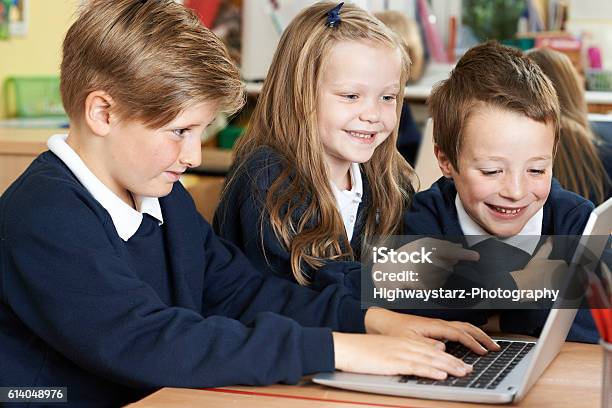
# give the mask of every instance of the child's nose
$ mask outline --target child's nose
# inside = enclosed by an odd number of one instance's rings
[[[526,188],[524,178],[518,175],[508,175],[504,180],[503,188],[501,194],[505,197],[515,201],[522,199],[525,195]]]
[[[189,168],[198,167],[201,163],[201,139],[199,135],[195,134],[191,135],[185,139],[180,152],[179,162],[183,165]]]
[[[380,118],[380,108],[378,104],[374,101],[370,101],[365,103],[361,112],[360,117],[361,121],[374,122],[378,122]]]

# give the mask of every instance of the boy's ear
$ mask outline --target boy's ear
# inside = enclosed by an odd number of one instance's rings
[[[437,159],[439,167],[443,175],[448,178],[452,178],[452,173],[453,167],[449,159],[445,153],[441,150],[436,143],[434,146],[434,153]]]
[[[111,107],[115,104],[112,98],[108,93],[98,90],[88,94],[85,101],[85,121],[94,134],[104,136],[108,134],[110,130],[111,120]]]

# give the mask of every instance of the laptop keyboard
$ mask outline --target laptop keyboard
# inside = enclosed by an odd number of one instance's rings
[[[438,385],[457,387],[488,389],[495,389],[507,375],[525,356],[535,345],[535,343],[516,341],[497,341],[501,348],[499,352],[488,352],[486,356],[481,356],[471,351],[466,347],[459,343],[450,342],[446,344],[446,352],[473,366],[473,371],[464,377],[459,377],[449,376],[444,380],[436,380],[413,376],[402,376],[398,382],[405,383],[412,380],[416,380],[417,384]]]

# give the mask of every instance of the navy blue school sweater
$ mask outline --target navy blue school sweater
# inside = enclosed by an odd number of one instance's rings
[[[218,235],[237,245],[257,268],[266,274],[276,276],[295,282],[291,269],[290,254],[273,232],[265,206],[266,195],[270,187],[287,165],[285,159],[271,147],[264,146],[258,148],[242,163],[234,167],[230,172],[227,185],[213,219],[213,227]],[[311,281],[311,288],[319,290],[331,284],[340,284],[353,293],[356,299],[360,298],[360,281],[361,263],[349,260],[327,262],[322,268],[315,270],[306,264],[301,266]],[[360,259],[362,232],[366,221],[370,198],[368,181],[362,172],[363,188],[362,200],[359,205],[353,234],[350,243],[355,259]],[[297,222],[301,217],[308,202],[311,196],[307,191],[300,197],[296,197],[293,204],[298,208],[291,216]]]
[[[146,215],[133,240],[123,241],[118,235],[109,214],[78,181],[60,159],[49,151],[37,158],[0,198],[0,386],[67,386],[69,406],[118,406],[135,400],[160,387],[211,387],[235,384],[295,383],[305,374],[335,369],[331,330],[364,332],[364,312],[345,290],[331,284],[319,293],[274,277],[263,277],[235,246],[215,236],[210,226],[197,212],[190,196],[178,182],[169,195],[160,199],[164,223],[160,226]]]
[[[411,235],[424,235],[456,237],[463,237],[464,233],[461,228],[455,205],[455,200],[457,192],[453,181],[442,177],[427,190],[415,195],[410,209],[405,215],[405,233]],[[563,189],[557,181],[553,178],[549,196],[544,205],[543,210],[542,235],[581,235],[594,206],[591,202],[576,194]],[[538,336],[549,313],[545,310],[507,310],[500,313],[501,331]],[[589,310],[580,309],[568,335],[568,340],[595,343],[598,339],[598,335]],[[480,324],[486,322],[487,314],[484,310],[464,311],[470,316],[462,318]],[[550,257],[555,258],[555,249]],[[560,254],[559,259],[563,259],[565,254]]]

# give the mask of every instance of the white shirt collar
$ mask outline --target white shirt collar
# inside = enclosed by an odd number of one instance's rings
[[[532,255],[536,248],[540,238],[541,234],[543,219],[543,207],[535,214],[530,218],[522,230],[517,235],[499,240],[507,244],[522,250]],[[457,193],[455,201],[455,205],[457,212],[460,226],[466,238],[467,243],[471,247],[492,236],[488,233],[469,216]]]
[[[363,193],[363,188],[361,171],[358,163],[351,163],[349,170],[349,172],[351,179],[351,190],[341,190],[337,187],[335,183],[331,182],[332,189],[335,195],[338,193],[348,194],[352,194],[356,196],[361,197]]]
[[[349,241],[351,240],[353,233],[357,215],[358,207],[361,202],[363,193],[363,188],[361,171],[358,163],[351,163],[349,170],[351,181],[351,190],[341,190],[334,184],[336,183],[330,181],[333,193],[336,199],[337,207],[341,215]]]
[[[51,136],[47,143],[49,150],[55,154],[71,171],[81,183],[92,195],[109,213],[119,236],[125,241],[129,240],[136,232],[141,224],[144,212],[157,219],[160,225],[164,222],[158,198],[134,195],[134,200],[139,212],[127,204],[114,193],[93,174],[74,150],[66,142],[67,134],[60,134]]]

